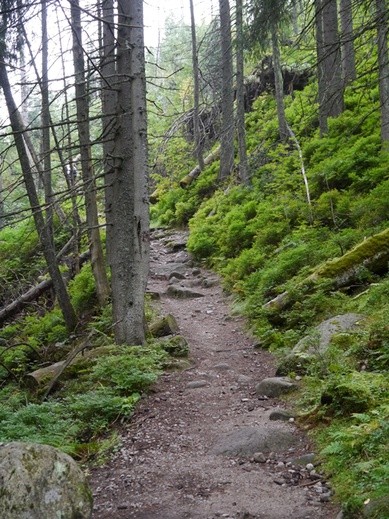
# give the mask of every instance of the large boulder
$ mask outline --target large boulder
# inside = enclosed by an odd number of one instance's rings
[[[57,449],[47,445],[14,442],[0,446],[0,519],[90,519],[92,512],[92,496],[84,474],[72,458]]]

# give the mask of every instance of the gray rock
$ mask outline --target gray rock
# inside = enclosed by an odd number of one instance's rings
[[[204,294],[197,292],[187,288],[174,285],[170,285],[167,290],[166,293],[171,296],[176,298],[183,299],[197,298],[204,297]]]
[[[292,463],[294,465],[303,466],[304,468],[307,464],[311,463],[314,464],[316,457],[315,453],[308,453],[297,457],[289,458],[287,461]]]
[[[219,282],[218,279],[205,278],[202,282],[202,286],[205,288],[210,288],[214,286],[218,285]]]
[[[267,459],[264,453],[260,452],[258,452],[254,454],[253,458],[254,462],[259,463],[266,463]]]
[[[259,426],[255,427],[245,427],[226,434],[220,437],[211,450],[212,454],[233,456],[252,457],[255,453],[262,452],[281,452],[296,445],[298,440],[291,432],[273,427],[264,427]]]
[[[272,378],[267,378],[258,383],[256,387],[256,394],[259,396],[266,396],[270,398],[275,398],[281,395],[292,391],[297,388],[297,384],[290,379],[286,377],[270,377]]]
[[[51,446],[18,442],[13,442],[0,447],[0,479],[1,483],[0,515],[1,519],[86,519],[92,516],[92,496],[85,477],[83,473],[74,460],[69,456]]]
[[[349,332],[357,329],[359,323],[364,317],[363,315],[354,313],[348,313],[333,317],[324,321],[313,330],[313,332],[301,339],[295,346],[290,354],[282,361],[277,370],[277,375],[285,375],[289,372],[293,371],[299,373],[304,373],[309,360],[318,356],[325,354],[329,346],[332,339],[335,334]]]
[[[275,409],[270,413],[269,418],[270,420],[275,421],[289,421],[290,418],[293,418],[293,416],[289,411],[281,409]]]
[[[182,272],[175,270],[174,270],[168,275],[168,279],[171,280],[173,278],[175,278],[179,280],[185,279],[185,274]]]

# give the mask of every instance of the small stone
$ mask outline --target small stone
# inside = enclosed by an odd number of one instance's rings
[[[257,453],[255,453],[253,457],[254,462],[259,463],[266,463],[267,459],[263,452],[259,452]]]
[[[231,368],[231,366],[229,364],[225,363],[219,363],[214,366],[213,365],[213,369],[220,371],[224,371],[232,369]]]
[[[306,470],[310,471],[314,470],[314,465],[312,463],[308,463],[305,468],[306,468]]]

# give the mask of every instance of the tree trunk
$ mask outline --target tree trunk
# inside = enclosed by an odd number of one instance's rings
[[[318,81],[319,121],[320,130],[322,135],[328,133],[327,117],[335,117],[341,114],[344,108],[343,97],[343,93],[344,87],[342,77],[342,72],[340,50],[340,43],[338,29],[337,4],[335,0],[315,0],[315,15]]]
[[[376,0],[377,31],[378,35],[378,51],[379,73],[380,111],[381,109],[381,136],[383,148],[389,151],[389,64],[388,41],[388,25],[389,21],[388,10],[385,0]]]
[[[95,281],[98,301],[102,305],[107,301],[110,291],[106,271],[102,245],[100,235],[96,194],[96,186],[92,163],[90,137],[88,100],[86,87],[84,57],[84,53],[82,41],[82,32],[79,0],[71,0],[71,12],[73,43],[73,55],[75,75],[75,82],[77,121],[81,160],[81,168],[84,188],[87,226],[91,256],[92,269]]]
[[[193,117],[195,149],[195,155],[197,159],[200,170],[204,170],[203,148],[202,143],[203,141],[201,135],[199,114],[200,94],[199,69],[197,46],[196,30],[194,12],[193,0],[190,0],[191,28],[192,52],[192,61],[194,85],[194,102]]]
[[[277,113],[279,128],[280,139],[284,142],[287,141],[289,135],[285,112],[284,100],[283,79],[280,58],[280,54],[278,40],[277,29],[273,23],[271,29],[272,52],[275,81],[275,93],[277,109]]]
[[[222,71],[222,98],[221,102],[222,110],[222,124],[220,141],[221,145],[220,164],[219,181],[225,181],[233,170],[234,162],[234,111],[233,106],[234,102],[233,79],[232,50],[230,9],[229,0],[219,0],[222,61],[221,65]]]
[[[316,40],[317,64],[318,94],[319,116],[319,126],[321,135],[328,133],[328,127],[327,116],[325,110],[325,94],[326,90],[325,71],[325,62],[324,39],[323,29],[322,2],[324,0],[315,0],[315,18]]]
[[[337,0],[322,0],[322,13],[323,27],[324,49],[324,71],[325,81],[324,104],[324,108],[326,116],[335,117],[341,114],[344,108],[343,95],[344,86],[343,88],[340,46],[338,26]]]
[[[247,158],[246,133],[245,128],[245,98],[244,75],[244,57],[243,52],[244,48],[243,33],[243,11],[242,0],[236,0],[236,37],[237,41],[236,50],[236,89],[237,111],[237,129],[239,160],[239,173],[241,181],[246,185],[249,185]]]
[[[342,66],[344,86],[356,79],[355,53],[354,48],[353,22],[352,7],[352,0],[340,0],[340,8],[341,36]]]
[[[102,115],[103,137],[104,175],[105,187],[105,209],[107,230],[112,224],[112,192],[111,185],[113,181],[114,167],[114,157],[113,159],[114,141],[115,115],[117,104],[117,95],[114,83],[116,70],[115,63],[115,35],[114,12],[114,4],[113,0],[103,0],[102,5],[102,20],[103,48],[101,53],[102,95]],[[110,244],[111,233],[107,231],[106,238],[106,246],[108,263],[110,263],[111,242]]]
[[[46,210],[46,221],[47,231],[51,236],[51,240],[54,241],[53,222],[53,196],[52,189],[51,166],[50,126],[50,112],[49,95],[48,72],[48,46],[47,17],[47,7],[46,0],[41,0],[42,10],[42,64],[41,87],[42,111],[41,117],[42,129],[42,135],[41,148],[43,159],[43,179],[45,196]]]
[[[0,55],[0,84],[3,90],[13,133],[25,184],[36,227],[41,243],[50,276],[53,282],[54,289],[68,330],[71,331],[76,327],[77,319],[69,298],[66,288],[59,269],[51,236],[47,231],[33,178],[26,145],[23,137],[24,131],[24,127],[11,90],[2,52]]]
[[[140,344],[145,343],[144,297],[146,287],[149,263],[148,175],[147,154],[147,132],[143,22],[143,0],[119,0],[118,5],[117,70],[118,81],[117,90],[118,100],[117,105],[118,109],[114,155],[115,165],[111,185],[106,189],[113,189],[109,197],[113,201],[111,225],[107,229],[111,249],[109,254],[112,277],[113,312],[115,327],[115,339],[117,343]]]

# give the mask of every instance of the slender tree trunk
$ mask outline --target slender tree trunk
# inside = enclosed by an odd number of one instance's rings
[[[234,102],[233,79],[232,51],[231,30],[231,21],[229,0],[219,0],[221,41],[222,61],[221,65],[222,69],[222,99],[221,103],[222,109],[222,123],[220,143],[221,143],[221,149],[219,181],[224,181],[231,174],[234,164],[234,110],[233,106]]]
[[[71,0],[71,7],[72,30],[73,40],[73,54],[75,74],[75,84],[77,115],[77,120],[81,160],[81,168],[84,187],[88,233],[91,256],[92,269],[95,281],[98,300],[100,304],[104,304],[108,298],[110,291],[106,272],[102,245],[100,235],[96,195],[96,188],[91,153],[88,101],[86,87],[84,59],[84,53],[82,45],[82,33],[79,0]]]
[[[289,133],[288,130],[285,112],[283,86],[283,79],[280,58],[280,54],[278,40],[277,29],[272,23],[271,32],[273,65],[275,80],[275,93],[277,109],[277,113],[279,128],[279,132],[281,141],[285,142],[288,138]]]
[[[4,56],[0,54],[0,84],[2,88],[6,102],[12,129],[25,184],[36,227],[41,243],[50,276],[53,282],[54,289],[68,329],[70,332],[76,327],[77,319],[69,298],[66,288],[59,269],[51,236],[47,231],[32,174],[27,148],[23,136],[25,129],[21,117],[14,100],[10,86],[7,72],[4,61]]]
[[[114,139],[115,121],[117,105],[117,95],[115,82],[116,78],[115,51],[115,35],[114,12],[114,4],[113,0],[103,0],[102,5],[102,21],[103,46],[101,58],[102,88],[102,110],[103,140],[104,171],[105,191],[105,209],[107,230],[106,237],[106,246],[108,263],[111,264],[110,256],[112,247],[111,240],[112,233],[109,230],[112,225],[112,208],[113,204],[112,197],[113,193],[112,186],[114,179]]]
[[[340,8],[341,36],[342,65],[343,79],[345,85],[356,79],[356,75],[355,56],[354,45],[352,5],[352,0],[340,0]]]
[[[66,122],[65,131],[66,139],[65,141],[69,151],[66,154],[66,158],[64,157],[61,149],[56,140],[56,144],[59,155],[62,155],[61,161],[64,177],[71,197],[72,211],[72,234],[74,237],[74,249],[75,267],[76,271],[79,271],[79,260],[80,252],[81,232],[82,226],[79,212],[76,188],[75,190],[76,177],[75,173],[76,169],[71,153],[72,147],[72,134],[70,122],[70,117],[68,93],[68,86],[65,69],[65,65],[64,50],[62,42],[62,38],[59,38],[59,44],[61,60],[61,66],[63,81],[63,91]],[[58,12],[56,12],[57,16],[56,23],[59,34],[61,31],[61,24],[58,16]]]
[[[48,72],[48,43],[47,20],[47,7],[46,0],[41,0],[42,12],[42,63],[41,86],[42,112],[41,116],[42,128],[42,138],[41,147],[43,159],[43,175],[46,209],[46,221],[47,231],[52,237],[54,241],[53,224],[53,209],[52,204],[53,200],[51,170],[51,157],[50,134],[50,114],[49,95]]]
[[[381,136],[383,148],[389,151],[389,64],[388,41],[388,27],[389,19],[387,3],[383,0],[376,0],[377,31],[378,35],[378,51],[379,73],[380,111],[381,109]]]
[[[111,208],[112,214],[111,224],[107,229],[111,250],[109,255],[112,275],[112,294],[115,329],[115,339],[117,343],[142,344],[145,340],[144,297],[146,287],[149,261],[148,179],[147,152],[147,130],[143,25],[143,0],[118,0],[117,81],[118,108],[114,155],[116,161],[111,185],[106,187],[113,190],[108,199],[114,201]]]
[[[244,184],[248,185],[249,181],[248,174],[246,137],[245,124],[245,106],[244,99],[245,95],[244,76],[244,57],[243,52],[244,48],[243,33],[243,9],[242,0],[236,0],[236,36],[237,40],[236,51],[236,89],[237,111],[237,129],[239,160],[239,172],[241,180]]]
[[[199,66],[198,61],[196,30],[194,11],[193,0],[190,0],[191,28],[192,56],[192,61],[194,85],[194,100],[193,119],[194,131],[195,151],[195,155],[197,159],[200,170],[204,170],[204,165],[202,141],[200,126],[199,110],[200,98]]]

